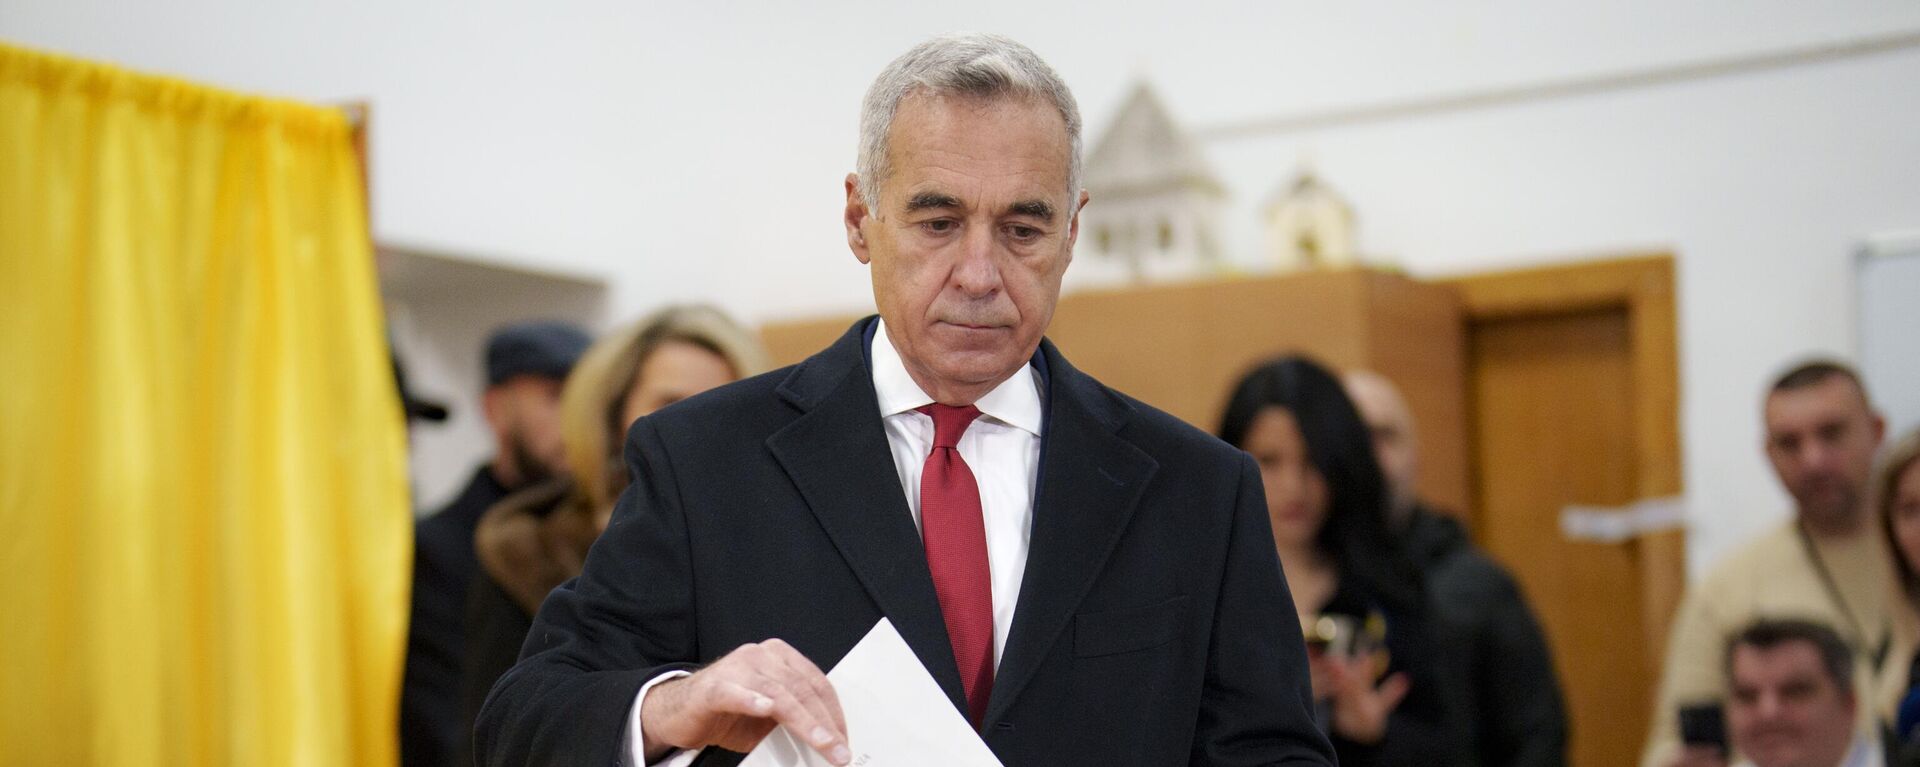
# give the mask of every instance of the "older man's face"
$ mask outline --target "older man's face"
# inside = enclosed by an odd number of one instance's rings
[[[972,401],[1011,375],[1033,354],[1052,317],[1077,231],[1077,213],[1086,196],[1067,187],[1071,148],[1062,117],[1053,106],[1037,100],[1011,98],[992,100],[914,95],[901,102],[890,131],[890,175],[883,179],[877,207],[870,209],[856,192],[856,177],[849,176],[846,220],[850,245],[859,260],[870,265],[875,299],[889,335],[915,381],[935,399],[952,405]]]
[[[1791,641],[1767,648],[1736,646],[1730,666],[1732,694],[1726,711],[1733,748],[1761,767],[1823,767],[1840,763],[1853,739],[1856,700],[1829,677],[1814,646],[1806,641]]]

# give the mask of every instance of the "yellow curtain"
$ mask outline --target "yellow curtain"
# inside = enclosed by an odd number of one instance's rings
[[[402,422],[385,345],[358,163],[340,111],[241,95],[0,44],[0,765],[380,765],[392,763],[411,547]]]

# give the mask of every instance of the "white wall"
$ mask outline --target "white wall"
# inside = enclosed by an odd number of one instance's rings
[[[379,255],[383,300],[394,351],[407,367],[409,389],[417,396],[446,405],[450,416],[441,423],[414,421],[409,428],[410,472],[416,514],[431,514],[453,500],[473,477],[476,467],[496,454],[495,438],[482,409],[481,394],[486,385],[484,346],[493,331],[509,323],[530,320],[568,321],[593,331],[605,325],[608,285],[590,275],[569,275],[500,266],[387,247]]]
[[[958,27],[1004,31],[1034,46],[1075,86],[1091,126],[1102,126],[1135,76],[1150,76],[1181,120],[1202,127],[1278,114],[1621,70],[1920,27],[1920,4],[1909,2],[1429,2],[1117,4],[986,2],[963,6],[892,3],[641,4],[624,2],[307,4],[221,0],[123,6],[103,0],[7,0],[0,8],[0,38],[251,90],[315,100],[372,99],[375,225],[382,240],[447,251],[503,253],[520,262],[611,276],[616,317],[671,299],[714,299],[752,318],[864,307],[871,299],[837,225],[841,179],[852,163],[856,105],[867,81],[889,58],[925,35]],[[1227,219],[1229,249],[1251,255],[1260,247],[1251,212],[1304,154],[1358,206],[1365,249],[1393,254],[1418,274],[1452,273],[1623,248],[1668,247],[1679,253],[1686,482],[1696,510],[1695,565],[1784,514],[1785,499],[1760,458],[1756,398],[1764,378],[1786,359],[1809,350],[1853,351],[1849,253],[1862,235],[1920,226],[1920,53],[1911,51],[1795,69],[1306,134],[1208,144],[1236,199]]]

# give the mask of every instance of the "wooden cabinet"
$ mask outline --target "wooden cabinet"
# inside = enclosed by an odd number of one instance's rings
[[[1454,289],[1373,270],[1349,269],[1278,276],[1185,283],[1072,294],[1061,299],[1049,335],[1071,362],[1104,383],[1209,431],[1214,431],[1231,386],[1254,364],[1282,353],[1302,352],[1337,370],[1364,366],[1384,374],[1402,389],[1417,420],[1421,441],[1421,497],[1451,511],[1464,512],[1469,506],[1464,334],[1460,304]],[[762,331],[776,364],[794,363],[829,344],[854,320],[850,317],[769,324]]]

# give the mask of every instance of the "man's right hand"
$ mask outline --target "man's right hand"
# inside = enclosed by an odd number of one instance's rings
[[[776,725],[782,725],[837,766],[850,763],[844,714],[829,680],[814,664],[783,640],[774,639],[742,646],[694,674],[658,684],[647,693],[641,709],[641,731],[646,758],[652,763],[674,749],[692,749],[714,746],[737,752],[751,751]]]

